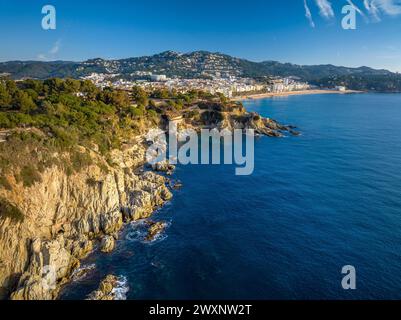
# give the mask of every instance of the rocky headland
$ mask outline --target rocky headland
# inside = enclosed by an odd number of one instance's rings
[[[264,135],[272,137],[283,137],[286,132],[292,135],[299,135],[294,126],[281,124],[275,120],[263,117],[256,113],[252,112],[247,112],[241,103],[230,102],[226,103],[204,101],[184,109],[179,112],[175,111],[164,111],[163,119],[165,120],[164,125],[167,130],[168,121],[175,121],[181,130],[192,129],[196,130],[205,129],[231,130],[240,129],[240,130],[253,129],[256,134]]]
[[[46,300],[57,299],[61,288],[79,273],[80,262],[97,248],[107,254],[115,248],[121,230],[125,223],[149,218],[154,211],[172,198],[172,190],[181,187],[181,183],[173,184],[168,177],[175,169],[167,162],[146,166],[145,156],[149,143],[147,133],[149,129],[167,129],[169,121],[176,121],[180,129],[254,129],[256,133],[279,138],[286,132],[296,135],[293,127],[282,125],[271,119],[264,118],[255,113],[248,113],[240,103],[224,102],[198,101],[178,111],[156,103],[150,109],[158,114],[159,121],[142,121],[139,132],[124,138],[124,142],[104,156],[96,145],[77,145],[73,155],[66,156],[63,152],[30,144],[14,144],[13,135],[27,132],[43,139],[53,135],[45,130],[31,126],[2,131],[1,143],[10,154],[9,158],[18,160],[2,173],[0,184],[0,299],[29,300]],[[98,291],[91,295],[91,299],[109,300],[115,298],[113,291],[118,279],[110,275],[100,286]],[[149,222],[147,241],[151,241],[167,227],[165,222]],[[34,172],[26,166],[18,167],[17,162],[26,163],[31,154],[40,170]],[[74,160],[79,168],[73,172],[62,166],[73,156],[80,161]],[[41,166],[45,161],[47,166]]]

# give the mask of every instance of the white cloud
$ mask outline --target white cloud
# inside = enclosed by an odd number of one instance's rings
[[[375,0],[373,1],[377,2],[377,6],[385,13],[389,15],[400,15],[401,13],[401,1],[399,0]]]
[[[379,21],[381,20],[379,16],[379,11],[374,2],[376,2],[373,0],[364,0],[364,5],[366,9],[372,17],[373,17],[375,21]]]
[[[380,22],[384,15],[391,16],[396,16],[401,15],[401,0],[342,0],[352,6],[365,20],[365,22],[373,21]],[[319,14],[324,18],[328,20],[334,18],[335,14],[331,2],[328,0],[314,0],[315,4],[319,9]],[[308,2],[310,0],[304,0],[305,17],[307,18],[311,27],[315,28],[315,23]]]
[[[327,0],[315,0],[318,7],[319,7],[321,16],[327,19],[333,18],[335,16],[331,3]]]
[[[352,0],[347,0],[347,1],[349,4],[350,5],[362,16],[365,17],[365,15],[360,8],[353,3]]]
[[[61,41],[59,40],[57,40],[53,45],[51,49],[46,53],[41,53],[37,55],[37,59],[47,61],[45,60],[49,60],[54,59],[57,54],[60,50],[61,45]]]
[[[381,20],[380,15],[380,13],[388,15],[393,16],[401,15],[401,0],[364,0],[364,5],[366,9],[371,15],[375,20],[379,21]]]
[[[308,20],[311,27],[314,28],[315,28],[315,23],[314,23],[312,15],[309,7],[307,3],[307,0],[304,0],[305,15]]]
[[[53,46],[50,51],[50,54],[54,55],[58,53],[59,52],[61,43],[59,39]]]
[[[43,54],[38,54],[37,57],[37,59],[42,60],[47,60],[47,57]]]

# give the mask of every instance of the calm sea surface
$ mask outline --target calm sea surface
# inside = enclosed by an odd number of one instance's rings
[[[110,255],[95,253],[82,264],[96,267],[84,278],[76,281],[66,287],[62,295],[62,299],[84,299],[108,273],[122,277],[121,292],[131,299],[401,299],[401,95],[358,94],[352,95],[324,95],[296,96],[245,102],[246,108],[284,123],[296,125],[303,134],[299,137],[289,137],[278,139],[264,137],[257,139],[255,146],[255,173],[246,177],[235,176],[233,166],[180,166],[173,177],[183,182],[183,188],[175,192],[173,200],[155,215],[153,219],[168,221],[170,226],[158,240],[150,244],[142,242],[146,229],[139,223],[128,226],[121,236],[116,250]],[[357,291],[344,291],[341,286],[341,268],[346,265],[354,265],[357,272]]]

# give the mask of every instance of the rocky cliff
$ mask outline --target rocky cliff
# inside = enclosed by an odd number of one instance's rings
[[[0,185],[0,299],[30,300],[53,299],[57,298],[61,286],[69,280],[84,258],[99,245],[102,252],[109,252],[113,249],[120,230],[125,222],[146,218],[172,197],[166,178],[151,171],[144,171],[146,144],[145,135],[139,135],[123,144],[121,148],[110,153],[108,159],[98,153],[95,148],[76,147],[92,159],[78,171],[67,172],[60,163],[67,159],[60,154],[53,154],[52,158],[59,158],[58,165],[48,166],[27,182],[22,183],[12,173],[5,177]],[[181,111],[181,128],[254,129],[256,133],[277,137],[285,131],[295,134],[292,127],[284,126],[273,120],[264,118],[254,113],[247,113],[241,104],[201,103]],[[170,172],[175,168],[166,164],[153,166],[153,170]],[[162,224],[150,225],[149,240],[162,228]],[[30,146],[38,161],[47,156],[46,152],[42,153]],[[178,115],[164,113],[164,120],[170,120]],[[23,173],[29,178],[33,173],[29,171]],[[14,157],[19,156],[17,149]],[[0,143],[10,143],[6,140]]]
[[[263,117],[256,113],[252,112],[247,112],[241,103],[235,103],[229,102],[224,104],[213,102],[201,102],[196,105],[182,111],[183,116],[180,118],[179,125],[181,129],[191,128],[197,130],[204,128],[223,130],[226,129],[231,130],[240,129],[238,130],[253,129],[256,134],[264,135],[272,137],[280,137],[284,136],[284,132],[288,132],[292,135],[298,135],[299,133],[295,131],[295,127],[287,125],[283,125],[272,119]],[[173,115],[171,118],[175,119],[178,117]]]
[[[8,179],[12,185],[12,191],[0,188],[0,196],[22,213],[23,219],[17,221],[11,217],[3,216],[0,220],[0,298],[23,299],[27,300],[38,299],[53,299],[57,297],[60,286],[68,280],[72,273],[79,265],[79,261],[91,252],[96,244],[106,237],[116,238],[125,221],[134,220],[149,217],[156,207],[160,206],[172,196],[166,185],[166,178],[151,172],[144,172],[140,168],[144,161],[145,149],[141,141],[134,141],[122,151],[115,151],[113,155],[114,165],[110,166],[98,155],[92,152],[91,156],[99,158],[96,163],[77,173],[69,176],[57,167],[48,168],[41,176],[41,181],[28,188],[15,181],[12,177]],[[102,168],[97,164],[101,161],[104,163]],[[104,167],[108,168],[106,173]]]

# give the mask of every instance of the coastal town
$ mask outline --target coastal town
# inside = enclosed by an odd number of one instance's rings
[[[93,73],[88,76],[82,77],[82,79],[91,81],[100,88],[111,87],[123,90],[129,90],[134,86],[139,86],[148,91],[152,91],[160,89],[174,90],[178,92],[183,93],[193,90],[199,90],[213,94],[220,93],[229,98],[243,97],[247,95],[272,94],[293,93],[317,89],[317,88],[307,83],[302,81],[297,77],[292,76],[288,77],[268,77],[258,80],[251,78],[243,78],[230,75],[224,76],[218,75],[208,78],[196,78],[192,79],[178,78],[169,78],[165,75],[161,74],[153,74],[150,72],[137,72],[135,75],[143,78],[139,80],[126,80],[119,78],[119,74],[113,74]],[[337,87],[332,90],[346,92],[346,87]]]

